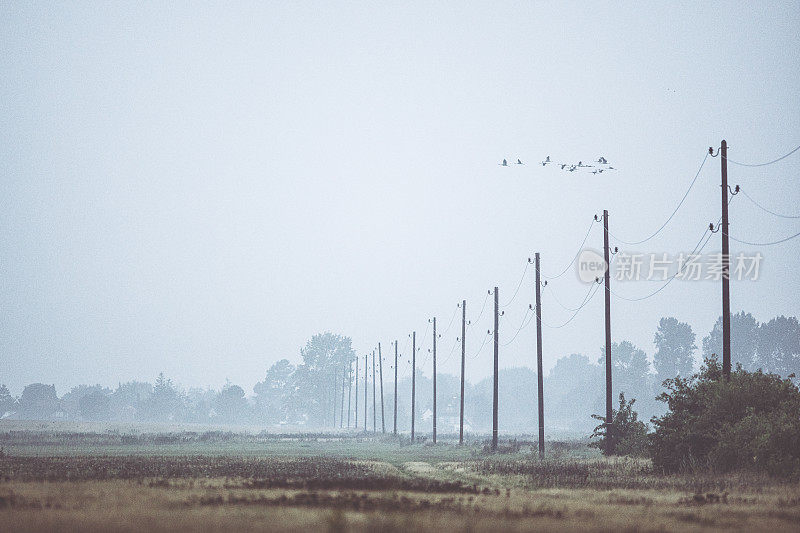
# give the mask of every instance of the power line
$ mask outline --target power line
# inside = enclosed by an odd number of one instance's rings
[[[483,341],[477,352],[473,355],[470,357],[473,359],[477,358],[480,354],[486,344],[487,339],[493,335],[491,333],[487,331],[487,334],[483,336]]]
[[[751,202],[764,211],[772,215],[782,218],[792,219],[796,219],[800,218],[800,215],[788,215],[777,213],[768,209],[760,204],[754,199],[749,195],[747,193],[744,189],[740,188],[739,191],[743,193],[745,197],[747,197]]]
[[[757,167],[766,166],[775,163],[784,159],[788,157],[796,152],[800,149],[800,145],[792,150],[788,153],[778,158],[768,162],[755,164],[750,164],[738,162],[733,160],[728,157],[724,158],[729,162],[740,166],[751,167]]]
[[[578,250],[569,263],[565,268],[556,275],[552,276],[548,276],[540,271],[541,276],[547,279],[552,280],[556,279],[560,277],[565,274],[578,258],[595,224],[596,220],[592,220],[583,240],[579,246]]]
[[[487,295],[486,295],[480,312],[478,316],[474,321],[470,320],[469,321],[467,325],[470,326],[477,323],[480,319],[486,307],[487,302],[489,297],[491,293],[487,291]]]
[[[506,307],[510,305],[515,299],[518,293],[525,278],[528,268],[530,264],[530,258],[526,261],[524,270],[515,290],[510,300],[504,304],[500,305],[500,307]]]
[[[445,330],[441,332],[441,336],[447,333],[454,322],[455,317],[459,308],[458,304],[455,309],[448,325]]]
[[[588,304],[597,292],[600,285],[594,282],[587,293],[587,295],[582,304],[572,315],[567,321],[559,325],[555,326],[548,323],[542,320],[542,324],[552,329],[558,329],[563,327],[569,324],[577,315],[580,311],[584,307]]]
[[[660,233],[672,219],[684,202],[695,184],[708,158],[709,154],[707,152],[698,170],[680,201],[673,211],[663,224],[653,233],[649,236],[641,240],[635,241],[626,241],[616,236],[609,229],[609,234],[620,243],[628,245],[636,245],[641,244],[651,239]]]
[[[769,246],[779,244],[793,239],[800,236],[800,232],[790,236],[776,241],[758,243],[742,240],[726,234],[731,240],[744,244],[754,246]]]
[[[520,332],[525,328],[532,322],[534,315],[532,314],[530,319],[526,321],[528,315],[531,308],[527,308],[520,327],[516,331],[511,339],[507,342],[500,345],[504,347],[509,345],[514,342]]]

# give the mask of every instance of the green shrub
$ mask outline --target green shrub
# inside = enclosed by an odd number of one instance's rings
[[[612,410],[613,430],[611,434],[614,455],[646,456],[648,451],[648,429],[646,424],[638,419],[638,415],[632,408],[636,400],[627,401],[622,391],[619,396],[619,406],[618,410]],[[602,422],[594,430],[590,438],[597,439],[589,445],[598,448],[605,454],[607,449],[606,445],[607,439],[607,426],[605,422],[605,417],[596,414],[591,417]]]
[[[651,453],[654,466],[666,472],[701,469],[723,472],[741,469],[764,471],[774,475],[794,477],[800,475],[800,392],[790,380],[783,380],[776,375],[745,371],[739,366],[731,375],[729,381],[722,379],[721,366],[715,356],[707,359],[700,372],[689,378],[668,379],[663,383],[667,390],[657,398],[667,403],[668,411],[663,417],[653,417],[655,432],[651,436]]]

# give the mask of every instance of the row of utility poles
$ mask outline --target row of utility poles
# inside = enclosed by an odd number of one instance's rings
[[[721,156],[722,221],[722,280],[723,376],[727,381],[730,377],[731,366],[730,325],[730,297],[729,293],[730,271],[728,226],[727,142],[723,140],[717,154]],[[606,453],[614,454],[614,437],[612,381],[611,305],[610,272],[609,215],[605,209],[602,216],[605,269],[603,282],[604,290],[606,417]],[[542,320],[540,255],[537,251],[535,255],[535,298],[538,428],[538,450],[540,458],[545,456],[542,343]],[[489,332],[493,338],[493,374],[492,449],[498,448],[499,331],[499,289],[495,287],[493,293],[494,307],[494,330]],[[459,444],[463,444],[466,335],[466,299],[458,306],[462,309],[461,348],[461,367],[459,433]],[[432,431],[433,443],[437,441],[437,322],[434,316],[432,353],[433,359],[433,422]],[[411,410],[411,440],[415,440],[416,386],[416,331],[411,334],[412,343]],[[393,433],[397,435],[398,361],[398,344],[395,340]],[[381,401],[381,429],[385,433],[382,364],[381,346],[379,342],[378,347],[378,359]],[[373,431],[377,431],[376,415],[375,354],[374,349],[372,353],[373,395]],[[364,430],[367,431],[367,357],[365,354],[364,365]],[[358,427],[358,359],[356,358],[355,381],[356,393],[355,426]],[[348,391],[348,427],[350,427],[350,400]],[[341,409],[344,405],[344,386],[343,382]],[[352,361],[351,366],[350,390],[352,390]],[[709,154],[714,156],[713,149],[709,147]],[[336,417],[334,400],[334,426]],[[340,414],[340,427],[344,417]]]

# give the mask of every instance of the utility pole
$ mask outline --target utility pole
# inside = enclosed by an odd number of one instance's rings
[[[354,428],[358,429],[358,409],[359,401],[358,397],[359,389],[358,383],[359,371],[359,360],[357,355],[355,358],[355,413]]]
[[[539,458],[543,459],[545,454],[544,435],[544,409],[543,386],[542,338],[541,307],[541,291],[540,268],[540,256],[537,251],[535,254],[535,282],[536,286],[535,291],[535,302],[537,333],[537,374],[538,396],[538,412],[539,434]]]
[[[411,442],[414,443],[415,431],[415,357],[416,353],[415,338],[416,333],[414,331],[412,334],[412,390],[411,413]]]
[[[383,383],[382,368],[382,359],[381,346],[378,342],[378,349],[379,371],[380,384],[381,406],[382,431],[385,435],[385,426],[384,403]]]
[[[608,210],[603,210],[604,236],[604,258],[606,266],[604,277],[605,291],[605,361],[606,383],[606,454],[611,455],[614,451],[613,432],[614,434],[613,421],[612,392],[611,333],[610,298],[610,265],[609,232],[608,230],[609,220]]]
[[[494,363],[493,386],[493,411],[492,450],[496,452],[498,445],[498,384],[499,362],[499,307],[498,288],[494,287],[494,329],[493,333],[494,343]]]
[[[368,404],[368,372],[368,356],[369,355],[365,354],[364,373],[364,428],[365,433],[367,432]]]
[[[720,149],[721,157],[721,178],[722,200],[722,295],[723,353],[723,376],[726,381],[730,379],[731,363],[730,296],[729,292],[730,276],[729,244],[728,193],[727,166],[727,141],[722,140]]]
[[[344,419],[344,402],[346,378],[346,373],[343,367],[342,373],[342,377],[341,400],[341,405],[340,412],[339,427],[343,429]]]
[[[394,435],[397,435],[397,388],[398,366],[398,349],[397,340],[394,342],[395,346],[394,371],[394,418],[393,416],[394,424],[393,431]]]
[[[461,377],[460,400],[460,414],[459,437],[459,445],[463,445],[463,435],[464,413],[464,393],[465,371],[465,349],[466,315],[466,300],[462,300],[462,325],[461,348]]]
[[[336,368],[334,368],[333,382],[333,427],[335,430],[336,424],[336,414],[337,408],[336,410],[337,404],[336,400],[337,398],[337,387],[338,373]]]
[[[433,444],[436,444],[437,432],[437,400],[436,361],[437,335],[436,330],[436,319],[434,316],[433,321],[433,392],[433,428],[432,434],[433,440]]]
[[[350,428],[351,401],[352,393],[352,386],[353,382],[352,371],[353,371],[352,364],[352,359],[349,363],[348,380],[349,385],[348,387],[348,391],[347,424],[347,428]]]
[[[375,381],[376,376],[375,349],[372,352],[372,373],[373,395],[373,433],[377,432],[376,431],[376,385]]]

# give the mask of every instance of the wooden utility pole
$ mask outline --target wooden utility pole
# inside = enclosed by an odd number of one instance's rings
[[[397,388],[398,366],[398,347],[397,340],[393,343],[395,344],[394,373],[394,401],[393,434],[397,436]]]
[[[432,432],[433,444],[436,444],[437,434],[437,385],[436,374],[437,376],[436,361],[437,335],[436,330],[436,319],[434,316],[433,321],[433,352],[432,350],[433,358],[433,423]]]
[[[339,427],[343,429],[344,421],[344,406],[345,388],[347,375],[343,367],[342,374],[341,402],[340,415]]]
[[[355,413],[354,428],[358,429],[358,409],[359,401],[358,397],[359,389],[358,383],[359,371],[359,360],[357,355],[355,358]]]
[[[377,413],[376,406],[376,370],[375,349],[372,352],[372,373],[373,395],[373,433],[377,432],[376,431],[376,417]]]
[[[352,364],[352,360],[349,361],[348,380],[348,396],[347,419],[347,428],[350,429],[351,419],[351,408],[352,386],[353,382],[352,371],[353,371]]]
[[[492,438],[492,450],[496,451],[498,446],[498,384],[499,362],[499,299],[498,297],[499,291],[497,287],[494,288],[494,329],[493,333],[494,343],[494,363],[493,386],[493,415]]]
[[[606,384],[606,454],[610,455],[614,453],[613,430],[612,382],[611,341],[610,291],[610,264],[609,233],[608,229],[609,223],[609,218],[608,211],[604,210],[603,214],[604,232],[604,258],[606,267],[604,276],[605,292],[605,362]]]
[[[365,354],[364,373],[364,428],[365,433],[367,432],[368,404],[368,356],[369,355]]]
[[[383,378],[382,371],[382,359],[381,346],[378,342],[378,349],[379,371],[380,385],[381,407],[382,433],[385,433],[385,426],[384,403]]]
[[[415,358],[416,354],[415,335],[415,331],[412,334],[412,390],[411,413],[411,442],[414,443],[415,433]]]
[[[338,369],[334,368],[333,385],[333,428],[336,428],[336,423],[337,391]]]
[[[460,413],[459,436],[459,444],[463,446],[464,405],[464,393],[465,371],[465,343],[466,321],[466,300],[462,300],[462,325],[461,348],[461,376],[460,399]]]
[[[535,255],[535,282],[536,286],[535,291],[535,304],[537,332],[537,374],[538,396],[539,449],[539,458],[543,459],[545,454],[544,435],[544,409],[543,386],[542,338],[541,305],[540,256],[538,252]]]
[[[728,195],[727,164],[727,141],[722,140],[720,149],[721,157],[722,221],[722,309],[723,343],[723,375],[725,380],[730,380],[731,364],[730,299],[729,289],[730,279],[729,242]]]

